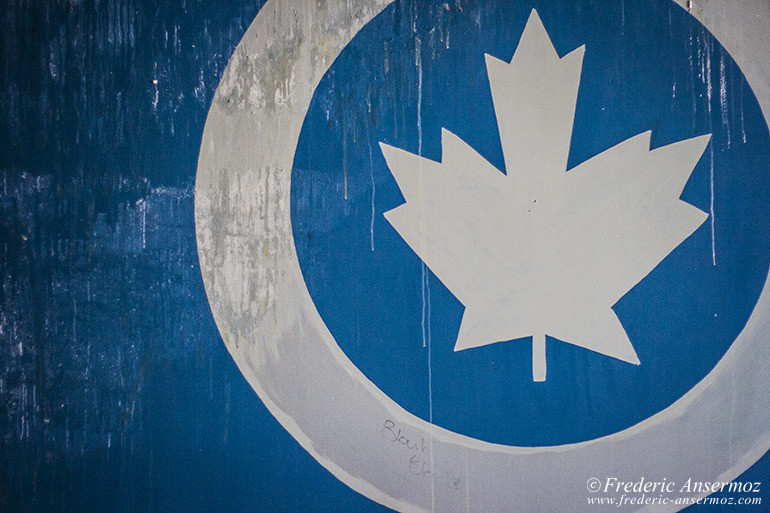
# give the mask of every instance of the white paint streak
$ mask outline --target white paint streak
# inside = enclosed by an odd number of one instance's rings
[[[370,136],[368,134],[367,139],[369,155],[370,176],[371,194],[371,207],[370,230],[370,245],[372,253],[375,249],[374,244],[374,233],[375,211],[375,200],[376,190],[374,178],[373,158],[371,140]]]
[[[712,252],[712,265],[716,266],[716,252],[715,229],[715,218],[714,205],[715,201],[714,174],[714,143],[710,144],[710,221]],[[711,67],[711,48],[707,40],[704,44],[705,48],[704,63],[705,81],[707,89],[707,102],[709,117],[709,125],[712,126],[712,109],[713,89]]]
[[[429,422],[433,423],[433,401],[432,378],[430,313],[430,289],[428,269],[425,263],[421,261],[421,285],[422,303],[421,322],[423,346],[427,348],[429,418]],[[421,44],[421,40],[416,34],[416,27],[413,20],[413,30],[415,34],[415,63],[418,79],[417,116],[418,142],[418,155],[422,156],[423,150],[422,104],[423,100],[423,74]],[[432,433],[429,438],[430,452],[430,471],[431,511],[435,513],[435,475],[433,438]],[[419,170],[421,178],[423,170]]]
[[[727,148],[731,148],[731,135],[730,126],[728,118],[727,93],[726,66],[724,53],[722,54],[720,60],[720,105],[722,124],[726,130]]]
[[[373,154],[371,139],[371,130],[369,124],[367,124],[367,140],[370,174],[371,196],[371,206],[370,229],[370,245],[372,253],[375,249],[374,244],[374,234],[375,212],[375,200],[376,190],[374,177]],[[370,98],[367,98],[368,113],[371,115],[372,107]]]
[[[741,104],[740,109],[741,113],[740,116],[741,124],[742,142],[746,145],[747,137],[745,128],[744,107],[744,82],[741,82],[741,93],[740,91],[741,99]]]
[[[712,141],[710,148],[710,217],[709,215],[712,246],[712,265],[716,267],[716,255],[715,232],[715,199],[714,201],[715,193],[714,176],[715,172],[714,167],[714,145]]]
[[[706,86],[708,119],[710,128],[713,124],[712,115],[712,109],[713,89],[711,67],[711,46],[706,40],[701,48],[699,44],[699,55],[701,67],[701,78]],[[712,265],[716,266],[715,216],[714,208],[715,200],[714,169],[714,142],[710,146],[710,205],[709,214],[711,235],[712,255]]]

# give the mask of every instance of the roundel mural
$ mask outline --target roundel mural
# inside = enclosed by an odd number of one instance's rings
[[[206,124],[196,186],[196,226],[205,286],[223,339],[247,379],[276,418],[323,465],[351,487],[386,506],[403,511],[487,511],[580,509],[590,479],[612,476],[665,478],[671,481],[733,479],[768,449],[768,406],[753,393],[768,386],[768,300],[765,288],[770,262],[770,135],[762,107],[770,108],[770,91],[754,88],[741,67],[753,57],[743,46],[730,53],[708,24],[674,2],[520,1],[397,2],[267,3],[237,49],[220,84]],[[682,509],[673,499],[663,509]]]
[[[627,428],[672,404],[706,375],[727,350],[750,316],[767,276],[770,239],[761,227],[770,226],[770,140],[767,125],[745,78],[724,49],[691,15],[669,2],[607,3],[559,2],[465,3],[462,10],[442,2],[394,3],[358,33],[333,64],[315,92],[301,133],[293,165],[291,200],[293,235],[303,275],[317,310],[344,352],[379,388],[412,413],[448,429],[488,441],[516,445],[554,445],[591,439]],[[539,377],[533,378],[533,336],[545,345]],[[624,18],[643,21],[624,28]]]

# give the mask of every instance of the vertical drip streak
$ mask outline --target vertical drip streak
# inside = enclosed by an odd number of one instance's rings
[[[369,129],[367,124],[367,138],[370,173],[371,195],[371,208],[370,231],[370,243],[371,251],[374,252],[374,233],[375,211],[375,186],[374,173],[373,158],[370,129]]]
[[[428,381],[429,423],[433,423],[432,373],[432,358],[430,328],[430,297],[429,276],[425,262],[421,261],[422,320],[422,327],[423,347],[427,347]],[[413,18],[412,26],[415,39],[415,64],[417,72],[418,85],[417,110],[418,150],[418,155],[423,156],[422,102],[423,98],[423,76],[421,46],[421,40],[417,35],[416,24]],[[430,447],[431,511],[435,512],[435,493],[433,447],[433,437],[431,436],[429,441]]]

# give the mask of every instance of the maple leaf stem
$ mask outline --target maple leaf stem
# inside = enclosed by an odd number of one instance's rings
[[[533,382],[542,382],[546,381],[546,339],[545,334],[534,335],[532,340],[533,348],[532,364],[533,374]]]

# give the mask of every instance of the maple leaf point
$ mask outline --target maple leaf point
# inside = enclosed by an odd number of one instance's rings
[[[559,57],[537,13],[533,10],[510,64],[486,54],[486,62],[507,174],[502,173],[457,136],[442,128],[442,159],[440,163],[382,143],[381,150],[406,202],[384,216],[419,257],[465,307],[454,351],[458,351],[532,336],[534,381],[546,379],[545,335],[632,364],[640,364],[632,343],[611,307],[708,219],[708,215],[679,197],[711,138],[708,134],[651,150],[649,131],[628,139],[566,172],[585,46]]]

